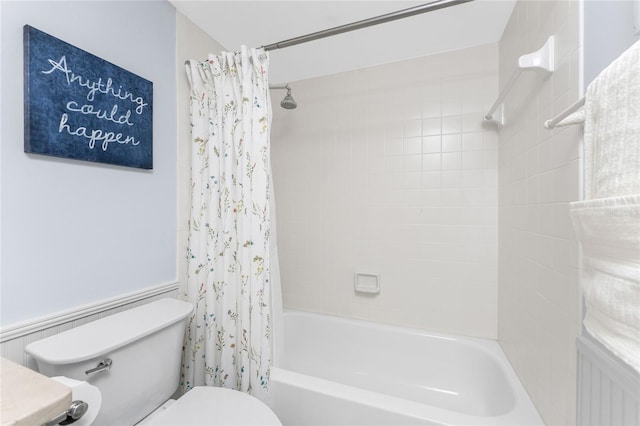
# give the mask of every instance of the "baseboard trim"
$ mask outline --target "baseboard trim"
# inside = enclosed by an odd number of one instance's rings
[[[20,337],[65,323],[133,303],[152,297],[175,291],[179,288],[179,283],[175,282],[146,288],[138,291],[111,298],[48,315],[36,318],[4,327],[0,328],[0,343]]]

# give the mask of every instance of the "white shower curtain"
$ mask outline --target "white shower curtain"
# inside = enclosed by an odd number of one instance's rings
[[[268,55],[261,49],[247,49],[244,45],[238,53],[225,52],[219,56],[210,55],[207,62],[188,62],[186,67],[191,89],[192,157],[192,203],[189,228],[187,298],[196,307],[188,322],[184,348],[181,385],[184,392],[197,385],[222,386],[247,392],[263,400],[267,399],[271,357],[272,317],[271,308],[272,263],[276,258],[272,246],[270,141],[271,109],[268,80]]]

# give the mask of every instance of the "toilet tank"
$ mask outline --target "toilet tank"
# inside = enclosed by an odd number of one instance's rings
[[[93,425],[133,425],[150,413],[172,396],[179,384],[182,349],[186,319],[194,307],[189,303],[167,298],[109,316],[30,344],[24,350],[35,359],[40,372],[48,376],[63,376],[86,381],[98,387],[102,394],[102,406]],[[88,370],[95,368],[107,357],[112,361],[110,369],[87,374]]]

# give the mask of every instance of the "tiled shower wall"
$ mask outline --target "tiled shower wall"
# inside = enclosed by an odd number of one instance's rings
[[[483,114],[497,97],[498,44],[493,44],[291,83],[298,108],[286,111],[277,106],[284,93],[273,90],[274,112],[272,135],[272,156],[278,220],[278,236],[284,307],[481,337],[497,338],[497,202],[498,137],[495,126],[483,124]],[[380,274],[381,290],[378,295],[355,294],[353,286],[355,272]]]
[[[547,76],[531,72],[523,73],[505,101],[506,125],[500,132],[499,187],[499,340],[509,359],[546,423],[550,425],[575,424],[576,355],[575,340],[579,331],[578,250],[569,217],[569,202],[580,199],[580,142],[581,127],[577,126],[546,130],[542,125],[580,97],[579,1],[518,1],[500,44],[500,84],[505,84],[512,74],[519,56],[539,49],[550,35],[556,35],[556,72]]]

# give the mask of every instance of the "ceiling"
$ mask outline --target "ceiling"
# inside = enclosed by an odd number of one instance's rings
[[[454,50],[495,42],[500,39],[515,4],[515,0],[476,0],[471,2],[306,43],[270,52],[270,82],[275,84],[299,80]],[[426,3],[426,1],[260,1],[170,0],[178,10],[227,49],[236,50],[242,45],[256,47]]]

